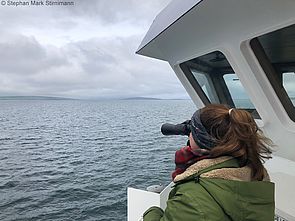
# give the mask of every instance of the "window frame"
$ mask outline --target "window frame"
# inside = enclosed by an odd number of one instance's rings
[[[209,52],[203,55],[201,55],[190,60],[184,62],[179,65],[185,76],[202,101],[205,105],[211,104],[210,100],[205,93],[202,88],[193,74],[192,69],[194,69],[198,71],[198,68],[194,67],[194,64],[190,62],[192,60],[214,52],[220,52],[224,55],[226,59],[229,64],[232,71],[228,69],[224,69],[223,71],[216,73],[216,77],[212,78],[209,73],[205,73],[209,75],[214,87],[215,92],[216,91],[218,98],[220,104],[225,104],[229,106],[229,107],[236,108],[236,107],[231,94],[227,85],[224,79],[224,75],[232,73],[232,74],[236,74],[233,69],[230,63],[225,54],[225,53],[220,50],[214,50],[216,51]],[[241,108],[237,107],[238,109],[242,109],[247,111],[251,113],[255,119],[261,119],[256,109],[254,108]],[[201,72],[205,72],[207,71],[199,70]],[[249,97],[250,101],[252,100]]]
[[[283,82],[276,76],[283,75],[283,73],[280,73],[276,67],[272,64],[267,55],[265,52],[263,47],[258,39],[259,36],[250,40],[249,45],[250,43],[250,47],[254,54],[259,64],[271,85],[280,101],[285,110],[292,121],[295,121],[295,108],[284,86],[280,86]]]
[[[221,72],[223,73],[216,73],[217,77],[213,78],[210,75],[210,80],[211,80],[218,97],[219,103],[228,105],[231,107],[235,107],[235,106],[230,93],[226,84],[223,78],[224,75],[229,73],[226,71]],[[191,70],[194,69],[198,71],[197,68],[192,65],[187,64],[187,62],[180,63],[180,67],[183,72],[185,76],[188,80],[193,88],[197,93],[205,105],[210,104],[212,103],[205,93],[202,88],[199,84],[197,80],[194,76]],[[223,52],[219,51],[220,52],[224,54]],[[209,75],[208,73],[205,74]],[[206,53],[209,54],[211,53]]]

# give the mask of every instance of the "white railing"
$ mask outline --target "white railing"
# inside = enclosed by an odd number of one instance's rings
[[[133,188],[129,187],[127,191],[127,204],[128,208],[127,211],[128,221],[137,221],[142,220],[142,216],[145,211],[152,206],[157,206],[165,210],[166,206],[166,202],[168,198],[173,183],[170,183],[160,194],[143,190]]]

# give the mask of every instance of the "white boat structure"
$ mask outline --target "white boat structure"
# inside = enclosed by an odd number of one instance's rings
[[[195,104],[198,109],[209,103],[221,103],[250,111],[265,134],[272,139],[277,146],[273,159],[269,160],[266,164],[272,180],[276,185],[276,220],[295,220],[295,80],[295,0],[289,0],[173,0],[155,19],[136,53],[169,62],[172,68]],[[153,205],[165,208],[168,194],[171,189],[171,184],[159,194],[142,190],[128,188],[128,221],[138,221],[146,209]]]

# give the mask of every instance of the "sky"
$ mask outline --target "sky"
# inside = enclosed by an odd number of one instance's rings
[[[0,5],[0,96],[51,96],[92,99],[106,98],[143,97],[170,98],[188,98],[187,94],[168,63],[134,54],[155,17],[171,0],[73,0],[74,6],[36,6],[8,5],[8,1],[3,0]]]

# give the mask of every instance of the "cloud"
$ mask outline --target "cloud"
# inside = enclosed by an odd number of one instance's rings
[[[49,69],[54,66],[57,67],[68,63],[63,54],[62,51],[57,48],[53,47],[49,47],[45,48],[33,37],[29,37],[21,35],[2,35],[0,38],[0,46],[1,56],[0,65],[0,69],[2,73],[13,74],[19,74],[28,75],[36,73],[41,71],[45,69]]]
[[[0,63],[0,93],[5,94],[17,89],[15,85],[22,88],[22,93],[26,95],[36,94],[41,95],[48,95],[78,97],[82,98],[109,97],[146,96],[162,96],[168,94],[178,96],[179,91],[183,91],[173,72],[167,63],[154,60],[139,56],[134,53],[138,43],[138,37],[136,36],[125,38],[98,38],[80,42],[70,43],[60,48],[52,46],[42,46],[34,37],[16,36],[5,43],[0,42],[0,49],[4,54],[4,59]],[[11,44],[14,38],[17,43]]]
[[[0,61],[0,95],[34,95],[63,96],[81,98],[123,97],[138,96],[147,96],[172,98],[177,97],[186,97],[184,90],[171,69],[167,63],[144,57],[134,54],[153,17],[166,5],[168,1],[157,1],[139,2],[134,0],[122,1],[76,1],[76,7],[62,7],[44,10],[30,7],[17,9],[1,8],[0,19],[3,24],[9,20],[6,16],[11,15],[10,23],[15,26],[14,30],[9,26],[3,26],[0,38],[0,51],[2,59]]]
[[[72,41],[101,36],[121,36],[137,34],[146,32],[148,27],[158,12],[167,5],[170,0],[154,0],[146,1],[126,0],[122,1],[116,0],[74,0],[75,6],[56,6],[50,7],[42,6],[12,7],[0,5],[0,20],[1,30],[3,31],[28,35],[33,35],[39,40],[46,43],[46,41],[54,43],[61,41],[61,38]]]
[[[128,20],[129,22],[132,21],[136,23],[141,22],[152,21],[157,12],[165,6],[171,1],[169,0],[163,0],[159,1],[155,0],[148,1],[128,0],[121,1],[117,0],[109,1],[111,0],[99,0],[101,1],[93,0],[89,0],[87,1],[81,0],[76,2],[76,7],[69,7],[65,8],[67,12],[76,17],[82,18],[95,18],[104,23],[110,24]]]

